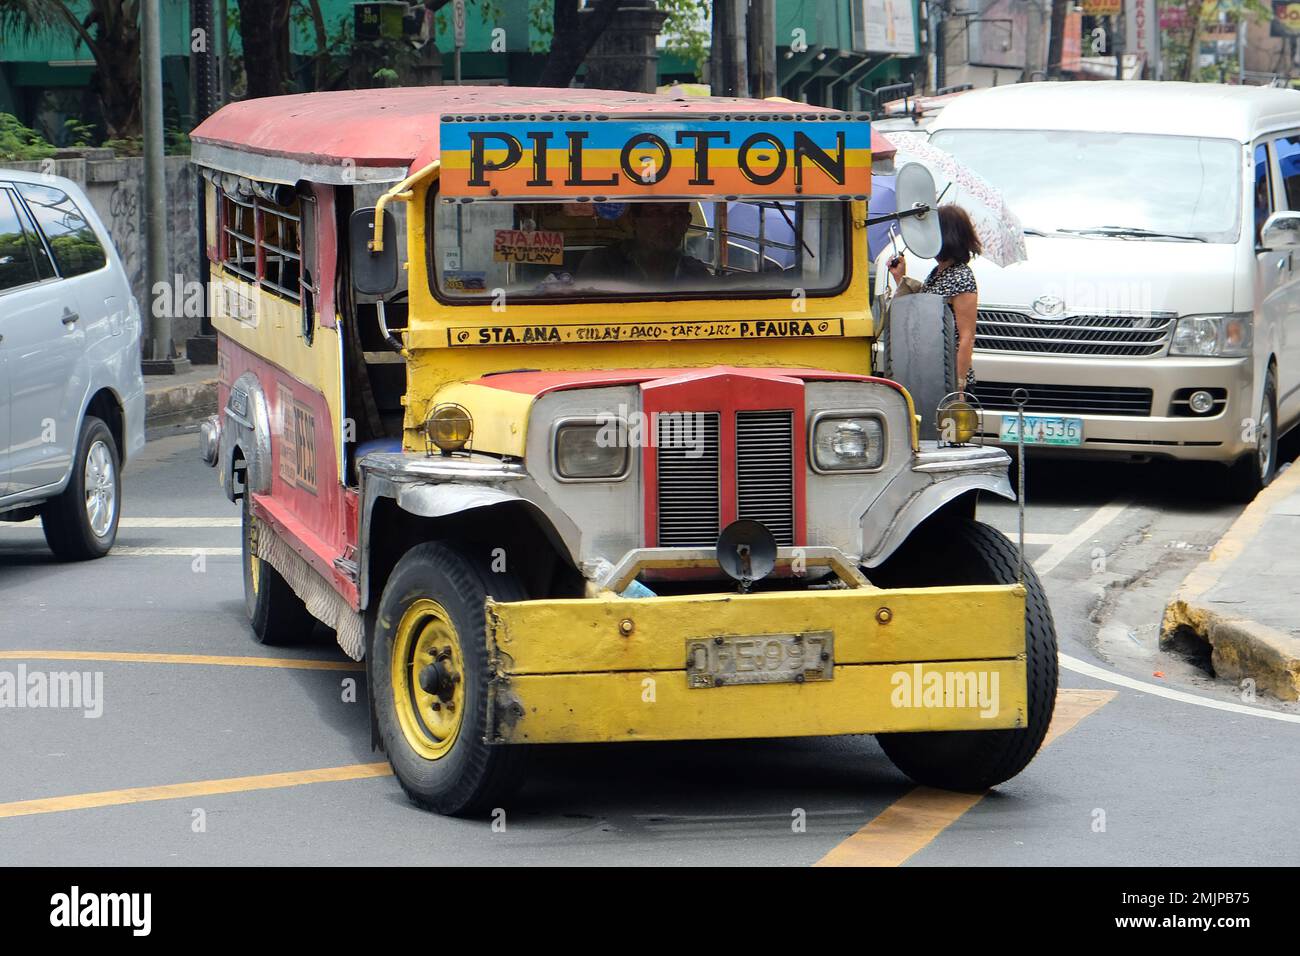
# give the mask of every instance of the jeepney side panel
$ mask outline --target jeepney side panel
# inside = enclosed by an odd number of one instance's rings
[[[356,608],[356,583],[333,565],[336,558],[346,555],[356,540],[356,495],[341,482],[343,405],[339,328],[333,291],[337,252],[332,188],[316,186],[316,264],[307,264],[318,290],[311,342],[304,338],[301,305],[274,294],[222,267],[225,249],[218,212],[208,218],[217,222],[217,236],[210,236],[209,252],[213,257],[210,285],[213,325],[218,337],[219,380],[218,406],[223,415],[229,402],[231,387],[244,373],[257,376],[268,410],[271,482],[268,492],[254,494],[257,512]],[[208,193],[215,204],[220,193]],[[227,417],[222,431],[232,425]]]

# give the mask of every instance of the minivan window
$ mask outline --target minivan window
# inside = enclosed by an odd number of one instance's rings
[[[29,237],[13,204],[10,191],[6,189],[0,189],[0,290],[6,290],[37,281],[38,275],[30,244]]]
[[[1233,141],[1200,137],[1060,130],[984,130],[950,129],[934,132],[930,142],[957,157],[1000,189],[1026,229],[1046,233],[1115,234],[1127,239],[1165,240],[1181,238],[1220,243],[1235,242],[1240,228],[1242,148]]]
[[[1300,210],[1300,135],[1292,135],[1275,139],[1274,145],[1281,177],[1286,204],[1284,208],[1291,210]]]
[[[1272,210],[1272,206],[1267,144],[1261,143],[1255,146],[1254,155],[1254,226],[1256,243],[1259,243],[1262,228]]]
[[[19,183],[17,188],[35,217],[50,246],[61,275],[65,277],[77,276],[102,268],[107,262],[106,254],[93,229],[70,197],[61,190],[47,186]]]

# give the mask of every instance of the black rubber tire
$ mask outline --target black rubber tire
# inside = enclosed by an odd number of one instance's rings
[[[251,496],[246,490],[242,497],[241,552],[245,605],[254,639],[264,646],[289,646],[306,643],[310,638],[317,622],[307,609],[304,603],[276,569],[263,559],[259,561],[259,587],[254,591],[252,569]]]
[[[955,318],[950,307],[944,304],[941,312],[935,309],[933,300],[942,301],[940,297],[916,292],[895,299],[881,328],[881,374],[905,387],[912,398],[915,411],[921,418],[920,439],[937,440],[936,410],[944,396],[959,390],[956,375],[957,359]]]
[[[499,600],[521,600],[526,595],[513,574],[489,571],[486,565],[440,543],[425,543],[412,548],[399,560],[385,586],[379,606],[367,660],[372,704],[379,739],[401,787],[415,806],[448,816],[479,816],[500,806],[521,785],[531,748],[518,745],[490,745],[484,742],[487,726],[487,688],[490,675],[485,632],[485,601],[488,594]],[[409,605],[423,597],[442,605],[454,625],[464,663],[465,681],[464,718],[451,750],[437,759],[428,759],[416,751],[407,740],[397,719],[391,676],[392,650],[398,624]]]
[[[1249,452],[1228,469],[1226,490],[1228,499],[1235,502],[1248,503],[1261,491],[1271,483],[1277,472],[1279,445],[1277,413],[1277,388],[1276,369],[1270,366],[1267,375],[1258,420],[1262,421],[1267,410],[1269,417],[1268,441],[1269,449],[1268,467],[1262,469],[1258,451]]]
[[[115,542],[121,510],[120,454],[110,429],[101,419],[88,415],[83,421],[68,482],[63,492],[45,504],[41,512],[43,532],[48,545],[57,558],[66,561],[79,561],[99,558],[108,554]],[[102,441],[107,446],[112,462],[115,507],[110,526],[103,536],[96,535],[91,527],[85,500],[85,469],[87,457],[96,441]]]
[[[1001,783],[1021,773],[1041,747],[1053,714],[1058,684],[1057,640],[1053,618],[1040,581],[1029,565],[1025,565],[1027,657],[1028,721],[1024,729],[879,734],[876,738],[894,765],[917,783],[951,790],[979,792]],[[980,522],[965,518],[938,520],[922,528],[871,579],[885,587],[1011,584],[1017,580],[1017,549],[1002,533]]]

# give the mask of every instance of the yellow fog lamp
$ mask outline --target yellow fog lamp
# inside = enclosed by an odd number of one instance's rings
[[[434,407],[428,414],[424,423],[424,429],[428,442],[444,455],[450,455],[463,449],[468,443],[472,435],[472,419],[469,412],[463,406],[453,403],[442,403]]]
[[[983,413],[978,401],[974,396],[964,392],[954,392],[944,397],[939,403],[936,413],[936,426],[940,442],[951,445],[971,444],[977,437],[982,437]]]

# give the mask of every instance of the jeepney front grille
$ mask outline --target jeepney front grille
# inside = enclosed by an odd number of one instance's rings
[[[757,520],[772,533],[778,545],[790,546],[794,545],[793,416],[792,411],[739,411],[736,417],[737,514],[739,518]]]
[[[716,543],[720,530],[720,468],[719,413],[713,412],[686,416],[659,415],[657,421],[657,463],[658,513],[657,542],[660,547],[712,546]],[[682,429],[684,420],[691,422],[689,441],[683,440],[686,434]]]
[[[1057,319],[1043,319],[1021,311],[981,309],[978,314],[974,348],[991,351],[1080,356],[1143,357],[1161,354],[1165,349],[1176,322],[1175,313],[1070,315]]]

